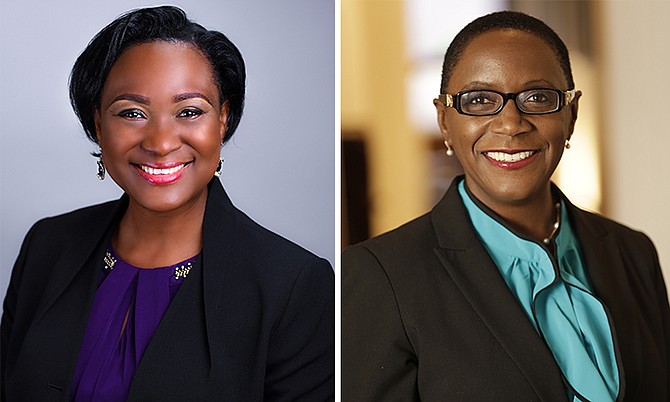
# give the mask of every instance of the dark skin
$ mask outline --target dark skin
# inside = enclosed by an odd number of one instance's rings
[[[138,44],[125,51],[113,65],[102,92],[100,109],[95,116],[97,134],[105,165],[110,176],[129,196],[129,205],[111,242],[121,258],[137,267],[152,268],[172,265],[198,254],[202,248],[202,226],[207,197],[207,185],[218,165],[220,148],[226,133],[227,103],[220,106],[219,89],[214,80],[211,65],[198,50],[188,44],[160,42]]]
[[[499,114],[491,116],[468,116],[459,114],[455,109],[444,105],[438,100],[434,100],[440,129],[444,139],[453,149],[464,169],[466,186],[479,200],[499,215],[513,228],[527,237],[539,241],[549,236],[557,216],[550,188],[550,179],[562,156],[566,140],[572,135],[577,116],[579,98],[582,92],[577,92],[575,99],[558,112],[544,115],[528,115],[520,112],[513,101],[509,101]],[[529,33],[511,29],[490,31],[479,35],[469,43],[455,67],[447,88],[449,94],[472,89],[493,90],[505,93],[515,93],[534,88],[549,88],[565,91],[569,89],[564,74],[552,49],[544,40]],[[504,166],[495,159],[500,152],[525,159],[519,166]]]

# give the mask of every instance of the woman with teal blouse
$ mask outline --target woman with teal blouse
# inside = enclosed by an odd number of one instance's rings
[[[519,12],[498,12],[474,20],[458,34],[445,54],[440,95],[434,102],[448,155],[457,157],[465,170],[431,212],[387,233],[345,250],[342,260],[342,401],[420,400],[425,401],[666,401],[670,400],[670,308],[655,248],[645,235],[575,207],[550,180],[573,133],[581,92],[575,89],[567,50],[561,39],[543,22]]]

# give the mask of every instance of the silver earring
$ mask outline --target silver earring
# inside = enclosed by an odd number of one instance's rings
[[[100,181],[101,179],[101,181],[105,179],[106,171],[103,160],[102,159],[102,155],[100,155],[97,161],[97,176]]]
[[[215,178],[216,177],[220,177],[222,171],[224,159],[221,157],[219,160],[218,165],[214,173]]]
[[[450,157],[454,155],[454,151],[453,150],[447,141],[445,139],[444,143],[446,147],[446,155]]]
[[[565,143],[564,147],[565,145],[565,149],[570,149],[571,145],[570,144],[569,139],[566,139]]]

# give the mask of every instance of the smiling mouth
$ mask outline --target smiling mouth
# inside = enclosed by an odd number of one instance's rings
[[[496,151],[492,152],[483,152],[484,155],[496,161],[500,162],[513,163],[521,161],[530,157],[534,155],[538,151],[524,151],[513,153],[509,153],[503,152]]]
[[[155,168],[144,165],[135,165],[144,172],[151,175],[168,175],[173,174],[183,169],[187,164],[183,162],[182,164],[169,168]]]
[[[193,161],[179,164],[170,163],[161,165],[164,167],[150,166],[143,164],[132,164],[140,176],[153,185],[168,185],[177,182],[182,176],[186,170]]]

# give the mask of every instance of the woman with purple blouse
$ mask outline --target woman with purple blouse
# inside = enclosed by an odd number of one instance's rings
[[[13,271],[2,315],[2,400],[13,401],[193,401],[228,400],[318,401],[334,399],[334,275],[329,263],[256,224],[232,204],[217,177],[222,171],[221,147],[232,137],[242,115],[245,92],[245,66],[240,52],[222,33],[208,30],[190,20],[176,7],[165,6],[129,11],[99,32],[76,61],[70,79],[70,101],[89,139],[100,146],[97,177],[110,176],[125,192],[121,199],[37,222],[27,235]]]

